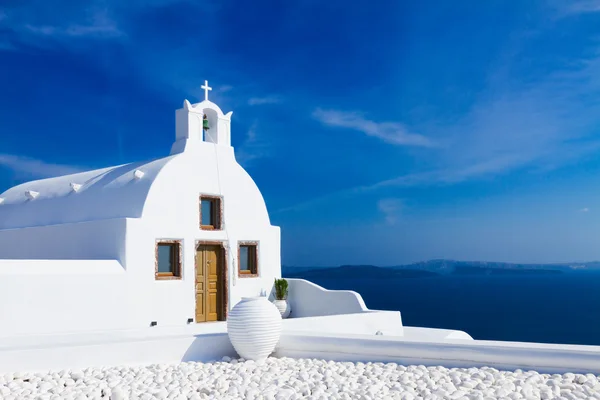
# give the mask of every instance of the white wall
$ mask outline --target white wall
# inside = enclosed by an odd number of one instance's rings
[[[187,144],[186,150],[165,166],[153,185],[141,219],[137,222],[131,222],[140,228],[128,229],[127,251],[129,256],[126,264],[137,271],[139,281],[148,284],[148,292],[152,294],[151,307],[140,312],[147,316],[147,323],[154,320],[161,326],[176,326],[195,316],[195,244],[199,241],[215,241],[225,243],[228,255],[227,261],[229,304],[229,310],[243,298],[271,292],[274,278],[281,276],[280,245],[280,228],[271,225],[264,200],[254,181],[236,161],[232,147],[199,142]],[[155,281],[154,276],[154,244],[156,239],[172,239],[183,240],[183,272],[181,281]],[[223,196],[224,230],[208,231],[199,229],[199,198],[201,194]],[[237,245],[241,241],[258,241],[259,277],[238,277]],[[172,304],[179,304],[175,309]]]
[[[294,333],[309,332],[314,333],[359,334],[370,335],[374,335],[379,332],[384,335],[397,336],[402,336],[404,333],[400,312],[396,311],[367,311],[358,313],[323,316],[283,319],[283,332]]]
[[[115,260],[124,261],[126,226],[125,219],[108,219],[58,225],[39,226],[17,229],[0,230],[0,260],[13,259],[25,260],[30,259],[46,259],[57,260],[64,259]]]
[[[291,307],[291,312],[290,317],[294,318],[331,315],[356,313],[363,312],[368,310],[360,294],[353,291],[343,290],[328,290],[311,282],[301,279],[291,279],[285,278],[288,282],[288,301]]]
[[[509,370],[520,369],[537,371],[541,373],[589,373],[600,374],[600,346],[588,346],[465,340],[446,340],[442,342],[421,342],[398,337],[385,336],[291,332],[284,328],[274,356],[300,358],[317,358],[327,360],[361,362],[394,362],[405,365],[443,366],[448,368],[459,367],[465,368],[486,366]],[[163,363],[175,363],[181,361],[210,361],[226,356],[236,356],[225,332],[225,323],[191,325],[185,329],[172,329],[158,328],[139,331],[100,332],[86,335],[48,337],[0,339],[0,373],[40,371],[106,366]]]
[[[281,338],[275,355],[279,357],[306,358],[315,358],[338,361],[367,362],[392,362],[407,365],[443,366],[449,368],[460,367],[465,368],[486,366],[509,370],[520,369],[537,371],[541,373],[589,373],[600,374],[600,346],[557,345],[549,344],[487,341],[467,340],[447,340],[441,343],[409,341],[398,337],[357,335],[290,333],[284,333]]]
[[[126,219],[111,219],[60,225],[42,226],[20,229],[0,230],[0,315],[0,336],[20,335],[102,329],[116,329],[133,326],[126,299],[130,291],[125,271]]]
[[[0,304],[8,305],[0,309],[0,336],[23,334],[49,333],[149,327],[151,321],[156,321],[159,326],[181,326],[195,316],[195,244],[197,240],[219,240],[230,244],[228,264],[229,282],[229,308],[233,307],[242,297],[259,295],[263,291],[270,292],[275,277],[280,277],[279,227],[263,226],[255,230],[245,225],[237,226],[227,221],[228,231],[200,231],[197,226],[198,218],[194,213],[186,219],[184,214],[175,218],[167,213],[165,218],[120,219],[0,231],[0,254],[13,257],[17,260],[0,260]],[[181,280],[155,280],[155,239],[181,239],[183,247],[183,272]],[[237,240],[259,240],[259,278],[237,278]],[[192,195],[195,199],[190,206],[195,210],[197,206],[197,195]],[[90,260],[75,258],[87,256]]]
[[[61,345],[46,346],[34,348],[18,348],[0,349],[0,374],[20,372],[45,372],[49,370],[58,371],[67,369],[74,370],[92,367],[120,366],[125,365],[144,365],[160,363],[167,363],[172,364],[188,361],[199,361],[206,362],[220,359],[225,356],[237,357],[226,333],[215,333],[199,336],[186,335],[182,336],[150,337],[143,340],[138,339],[105,341],[101,343],[83,343],[76,345],[65,343]]]
[[[311,332],[353,334],[364,334],[375,335],[378,331],[385,335],[402,336],[404,333],[400,311],[388,311],[368,310],[361,296],[357,292],[346,290],[329,290],[303,279],[285,278],[288,282],[288,299],[291,309],[290,318],[284,320],[283,330],[290,332]]]
[[[87,330],[109,330],[128,326],[127,313],[122,310],[127,290],[125,269],[115,260],[37,260],[33,262],[20,260],[0,260],[0,282],[2,282],[0,293],[0,336],[80,331],[83,327]]]

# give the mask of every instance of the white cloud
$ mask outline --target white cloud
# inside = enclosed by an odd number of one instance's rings
[[[54,35],[59,30],[57,27],[45,25],[43,26],[35,26],[28,24],[24,26],[26,30],[30,31],[31,33],[48,36]]]
[[[236,150],[236,158],[239,163],[245,167],[247,167],[255,160],[268,156],[268,145],[258,134],[258,123],[255,121],[251,126],[248,131],[245,139],[241,146]]]
[[[80,172],[87,169],[79,167],[53,163],[48,163],[37,159],[16,155],[0,153],[0,167],[5,167],[12,171],[19,177],[38,179],[72,174]]]
[[[111,21],[104,21],[104,24],[80,25],[71,25],[64,27],[44,25],[40,26],[35,26],[27,24],[25,28],[34,34],[46,36],[50,36],[83,37],[114,38],[122,36],[123,34]]]
[[[70,36],[88,36],[103,37],[107,38],[112,37],[119,37],[124,34],[114,25],[73,25],[68,27],[65,31],[66,34]]]
[[[489,160],[463,168],[434,170],[434,171],[412,173],[385,180],[380,181],[373,184],[357,186],[324,195],[274,211],[276,213],[306,209],[322,203],[373,191],[387,187],[408,187],[438,185],[448,185],[462,182],[487,175],[496,174],[515,164],[518,160],[508,157]]]
[[[562,6],[565,14],[578,14],[589,13],[600,12],[600,0],[582,0],[578,1],[571,1],[565,2],[567,4]]]
[[[21,20],[13,22],[13,29],[18,32],[35,36],[59,38],[80,38],[87,37],[107,39],[117,38],[125,35],[118,27],[115,21],[109,15],[107,9],[88,9],[83,16],[79,18],[72,18],[71,22],[65,23],[62,21],[53,21],[49,23],[41,24],[34,24]]]
[[[579,211],[582,212],[586,213],[590,211],[589,208],[585,207],[587,208],[583,208]]]
[[[600,113],[600,103],[585,100],[600,97],[600,80],[597,73],[600,68],[600,46],[588,50],[589,57],[571,60],[563,67],[546,74],[539,74],[534,82],[503,75],[510,67],[502,64],[495,70],[490,71],[489,87],[482,92],[471,108],[461,118],[450,123],[437,123],[433,120],[428,126],[428,138],[416,134],[416,142],[421,144],[433,142],[440,145],[423,149],[427,152],[419,163],[421,167],[417,170],[332,193],[281,209],[278,212],[303,209],[321,203],[389,187],[448,185],[476,179],[486,179],[517,171],[540,172],[551,170],[575,162],[579,162],[600,151],[600,139],[594,135]],[[411,144],[412,135],[407,139],[406,129],[398,123],[384,124],[370,121],[355,113],[317,110],[314,116],[326,125],[352,128],[394,144]],[[388,163],[386,170],[392,169]]]
[[[348,112],[333,110],[325,110],[318,108],[313,113],[313,117],[323,124],[328,126],[352,129],[359,131],[369,136],[375,137],[385,142],[395,145],[433,147],[434,143],[425,136],[418,134],[410,133],[403,124],[395,122],[374,122],[363,117],[360,113],[354,112]]]
[[[248,104],[251,105],[255,105],[274,104],[281,103],[283,99],[279,96],[273,95],[269,96],[263,97],[253,97],[248,100]]]
[[[379,210],[384,216],[386,223],[390,225],[394,225],[397,221],[400,215],[402,208],[403,204],[401,200],[392,198],[387,198],[385,199],[381,199],[377,202],[377,206]]]

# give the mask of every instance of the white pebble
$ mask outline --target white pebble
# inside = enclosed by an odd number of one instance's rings
[[[0,375],[0,398],[54,400],[105,399],[116,400],[139,399],[191,399],[228,398],[265,399],[377,399],[384,398],[405,400],[424,399],[478,400],[499,399],[515,400],[526,399],[600,399],[600,381],[598,376],[591,374],[540,374],[534,371],[500,371],[493,368],[449,368],[419,365],[405,366],[389,363],[363,363],[337,362],[312,359],[270,358],[262,363],[224,357],[218,361],[208,363],[190,362],[175,364],[154,364],[143,367],[88,368],[75,371],[66,370],[33,374],[17,373]]]

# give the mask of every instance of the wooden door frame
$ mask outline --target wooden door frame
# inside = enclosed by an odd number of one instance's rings
[[[222,256],[220,262],[222,282],[223,282],[223,309],[221,310],[224,322],[227,318],[229,301],[229,280],[228,257],[226,242],[223,241],[195,240],[195,245],[194,264],[195,262],[194,280],[197,273],[198,265],[196,256],[199,246],[203,245],[214,246],[219,246],[222,252]],[[194,283],[194,294],[195,310],[197,306],[196,288]]]

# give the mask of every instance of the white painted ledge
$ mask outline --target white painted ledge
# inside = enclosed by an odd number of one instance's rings
[[[541,373],[600,373],[600,346],[559,345],[534,343],[487,341],[449,339],[442,343],[424,342],[395,337],[356,335],[293,334],[287,333],[282,336],[275,355],[279,357],[306,358],[315,358],[338,361],[369,362],[392,362],[408,365],[443,366],[448,368],[459,367],[465,368],[487,366],[507,370],[521,369],[537,371]]]
[[[412,327],[404,326],[403,329],[405,339],[427,342],[442,342],[448,340],[458,339],[461,340],[474,340],[470,335],[463,331],[432,328]]]

